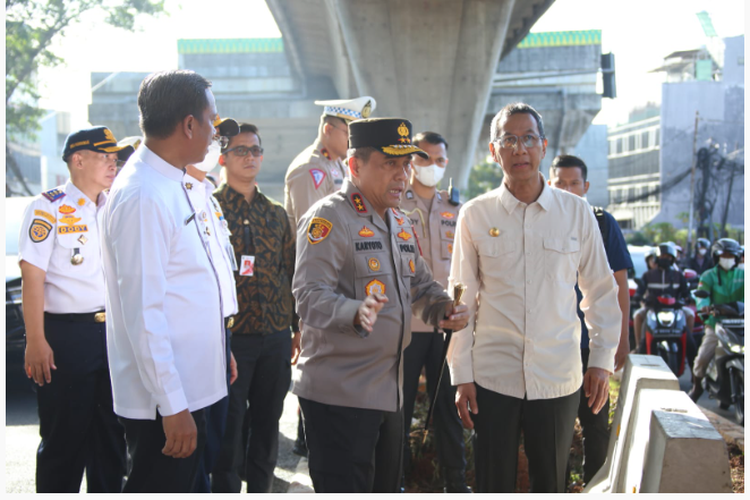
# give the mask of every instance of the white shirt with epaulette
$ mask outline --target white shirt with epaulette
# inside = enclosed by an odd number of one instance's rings
[[[69,180],[66,184],[45,192],[35,198],[25,211],[19,239],[18,262],[25,261],[46,272],[44,288],[44,311],[55,314],[88,313],[104,310],[105,304],[105,288],[100,245],[100,210],[104,205],[107,196],[103,191],[96,201],[92,201]]]

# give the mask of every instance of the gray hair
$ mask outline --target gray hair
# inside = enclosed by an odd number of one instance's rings
[[[540,138],[545,139],[542,116],[531,106],[525,103],[515,102],[517,103],[511,103],[505,106],[496,114],[491,123],[491,141],[494,141],[499,138],[500,131],[499,126],[500,121],[513,115],[523,113],[529,114],[536,120],[539,132]]]

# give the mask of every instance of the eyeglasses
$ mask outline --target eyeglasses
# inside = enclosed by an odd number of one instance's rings
[[[264,149],[260,147],[256,146],[249,147],[245,146],[237,146],[237,147],[227,150],[222,153],[226,154],[232,152],[233,152],[235,156],[241,157],[245,157],[250,153],[255,157],[259,157],[263,155]]]
[[[541,138],[539,136],[532,134],[526,134],[520,137],[513,135],[506,135],[496,140],[495,142],[505,149],[515,149],[520,139],[520,143],[527,149],[535,147],[539,144]]]
[[[225,136],[217,135],[216,134],[213,138],[214,141],[217,141],[221,149],[225,148],[227,147],[229,142],[229,138]]]

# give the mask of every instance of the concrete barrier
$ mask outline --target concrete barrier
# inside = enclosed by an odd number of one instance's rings
[[[695,492],[702,491],[719,492],[732,491],[726,447],[722,438],[701,411],[679,387],[679,382],[660,357],[630,354],[626,363],[610,436],[607,462],[584,489],[585,493],[621,493],[669,491]],[[707,481],[709,474],[714,479]]]

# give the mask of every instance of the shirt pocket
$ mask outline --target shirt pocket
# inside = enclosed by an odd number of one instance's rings
[[[441,227],[440,234],[441,258],[444,260],[450,260],[452,256],[455,232],[455,228]]]
[[[88,231],[82,232],[62,234],[56,232],[55,258],[60,269],[69,270],[80,268],[80,264],[75,266],[72,262],[72,256],[77,253],[84,259],[81,263],[92,257],[92,252],[96,250],[97,241],[92,241]],[[80,242],[83,236],[85,243]],[[84,224],[77,224],[79,226]]]
[[[490,240],[477,241],[477,251],[479,258],[479,269],[484,276],[496,278],[502,281],[512,281],[511,271],[514,269],[514,253],[518,246],[517,242],[507,239],[502,239],[494,238]]]
[[[355,255],[355,278],[354,282],[355,292],[355,298],[358,300],[363,300],[372,293],[380,293],[392,296],[390,288],[394,284],[388,275],[392,275],[392,266],[388,259],[388,254],[384,252],[379,253],[364,253]],[[384,306],[388,307],[389,303]]]
[[[580,243],[571,237],[543,237],[545,271],[547,278],[555,282],[560,282],[572,287],[576,284],[577,278],[577,270],[580,257]]]

